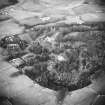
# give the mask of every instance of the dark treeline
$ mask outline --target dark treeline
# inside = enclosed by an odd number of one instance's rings
[[[18,3],[18,0],[0,0],[0,9],[4,8],[10,5],[14,5],[14,4]]]

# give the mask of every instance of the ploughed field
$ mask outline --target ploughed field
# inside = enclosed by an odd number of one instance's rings
[[[41,25],[29,27],[27,28],[31,28],[25,33],[28,33],[28,37],[30,37],[31,41],[26,40],[27,35],[23,38],[21,35],[3,36],[0,40],[0,47],[3,48],[4,52],[5,60],[15,67],[19,69],[19,74],[25,74],[35,82],[44,87],[49,88],[56,91],[64,89],[71,91],[75,90],[88,86],[93,80],[97,78],[100,73],[104,72],[105,58],[105,23],[103,22],[90,22],[92,23],[87,22],[89,23],[75,24],[77,23],[68,25],[64,23],[60,23],[49,25]]]

